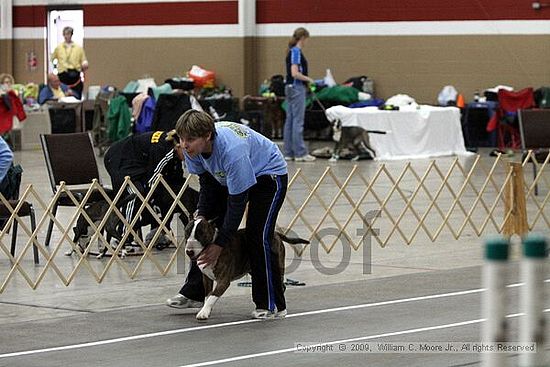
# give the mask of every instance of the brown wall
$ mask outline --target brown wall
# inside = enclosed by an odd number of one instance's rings
[[[243,41],[243,59],[244,85],[243,93],[239,95],[257,95],[259,87],[258,80],[260,78],[258,75],[259,66],[258,63],[258,50],[260,46],[260,39],[253,37],[246,37]]]
[[[524,35],[520,36],[431,36],[311,37],[304,50],[310,64],[310,75],[316,79],[324,76],[326,68],[330,68],[337,82],[342,82],[350,76],[367,75],[374,78],[377,95],[384,98],[399,93],[406,93],[423,103],[435,103],[437,95],[443,86],[449,84],[454,85],[469,101],[476,89],[483,89],[500,84],[509,85],[517,89],[529,86],[537,87],[550,85],[550,69],[547,64],[550,59],[550,35]],[[170,76],[183,75],[194,64],[217,72],[218,83],[231,88],[236,96],[257,92],[259,83],[274,74],[284,74],[284,60],[287,37],[267,37],[257,39],[243,38],[117,39],[89,39],[84,42],[91,69],[87,74],[87,85],[98,84],[112,84],[122,89],[128,81],[148,75],[155,78],[158,84]],[[43,82],[44,42],[39,40],[15,40],[13,44],[13,72],[18,82]],[[34,47],[38,57],[39,69],[33,72],[26,69],[26,53]],[[7,41],[1,41],[0,45],[5,45]]]
[[[259,26],[269,25],[281,29],[288,22],[311,25],[312,36],[304,51],[310,62],[310,75],[317,79],[323,76],[329,67],[339,83],[352,76],[365,74],[374,78],[379,97],[386,98],[397,93],[408,93],[420,102],[434,102],[443,85],[452,84],[469,99],[475,90],[506,83],[516,88],[550,86],[550,69],[547,65],[550,58],[550,35],[392,36],[317,36],[314,31],[320,25],[334,22],[337,33],[362,21],[366,25],[390,22],[410,22],[411,29],[416,29],[415,21],[458,21],[447,25],[456,31],[478,29],[466,21],[520,21],[517,31],[522,33],[522,27],[530,27],[528,21],[550,21],[550,12],[533,10],[530,0],[438,0],[418,0],[411,6],[403,6],[404,1],[396,0],[375,1],[355,0],[254,0],[256,4],[256,21]],[[121,88],[130,80],[150,75],[159,83],[171,76],[184,74],[194,63],[217,72],[218,83],[227,85],[238,96],[256,92],[260,82],[274,74],[283,74],[287,37],[241,38],[214,37],[206,38],[169,38],[141,39],[142,26],[181,25],[238,25],[238,2],[234,0],[212,1],[173,1],[162,3],[137,0],[131,3],[103,0],[90,2],[83,0],[84,27],[132,26],[136,33],[132,39],[85,39],[85,47],[90,63],[86,84],[113,84]],[[44,40],[14,40],[12,48],[12,63],[4,68],[13,71],[17,81],[44,81]],[[34,0],[13,7],[13,29],[46,27],[48,5],[59,5],[59,0]],[[27,70],[25,56],[33,47],[36,51],[40,68],[33,72]],[[0,45],[0,69],[10,56],[4,56],[5,40]],[[535,32],[549,33],[543,28],[545,23],[531,23]],[[437,33],[440,28],[431,22],[427,29]],[[485,28],[492,32],[500,25],[489,23]],[[325,35],[332,34],[325,29]]]
[[[13,45],[11,40],[0,39],[0,73],[6,73],[13,74],[12,64],[13,64],[12,57],[13,59],[13,54],[12,49]]]
[[[304,51],[310,66],[310,75],[315,79],[322,78],[325,74],[326,68],[330,68],[337,82],[344,82],[349,76],[366,75],[374,78],[377,95],[386,98],[398,93],[405,93],[424,103],[435,103],[439,92],[446,84],[454,85],[467,100],[471,99],[475,90],[488,88],[500,84],[509,85],[517,89],[529,86],[537,87],[550,85],[550,68],[548,64],[550,57],[550,35],[520,36],[412,36],[330,37],[313,37],[309,39]],[[283,73],[286,38],[264,38],[260,43],[258,50],[258,78],[263,79],[275,73]]]
[[[236,38],[194,38],[190,39],[109,39],[99,40],[93,39],[85,41],[85,50],[90,64],[90,68],[87,74],[87,84],[112,84],[122,89],[128,81],[138,79],[147,75],[154,78],[159,85],[166,79],[173,76],[184,76],[192,65],[196,64],[206,69],[215,71],[217,76],[217,83],[226,85],[238,95],[242,95],[244,89],[243,56],[243,40]]]
[[[45,82],[45,74],[44,70],[45,60],[45,53],[44,49],[45,45],[45,41],[41,40],[29,40],[19,39],[14,41],[13,42],[13,65],[12,63],[14,77],[17,83],[26,83],[33,82],[39,84]],[[27,66],[27,53],[32,50],[34,50],[37,57],[37,68],[31,72]]]

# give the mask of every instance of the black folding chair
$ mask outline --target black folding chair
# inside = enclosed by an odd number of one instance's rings
[[[40,135],[41,143],[46,163],[53,195],[57,193],[59,186],[63,180],[67,186],[67,189],[80,203],[88,191],[89,187],[84,187],[72,188],[69,186],[86,185],[90,185],[93,179],[97,179],[108,195],[112,197],[112,189],[103,187],[100,178],[93,145],[92,135],[88,132],[82,133]],[[57,212],[58,206],[76,206],[67,193],[63,192],[59,197],[54,204],[52,214],[55,216]],[[99,190],[94,190],[91,194],[86,204],[91,204],[104,198]],[[53,228],[53,220],[50,220],[46,237],[45,244],[48,247],[50,241]]]
[[[526,155],[528,150],[533,150],[535,155],[530,158],[531,163],[533,163],[533,174],[535,179],[537,175],[537,164],[545,160],[550,151],[550,109],[527,109],[518,111],[518,118],[522,151]],[[538,185],[535,185],[535,195],[538,195]]]

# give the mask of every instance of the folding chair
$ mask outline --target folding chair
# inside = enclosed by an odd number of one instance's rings
[[[48,112],[50,116],[52,134],[65,133],[71,133],[81,131],[83,131],[82,120],[82,102],[76,103],[65,103],[54,101],[47,101],[48,108]]]
[[[110,101],[115,96],[116,92],[113,88],[113,90],[101,91],[97,96],[94,103],[94,109],[92,127],[93,135],[96,147],[99,149],[99,155],[103,156],[110,144],[107,134],[107,115]]]
[[[512,92],[502,89],[498,90],[498,101],[499,105],[495,114],[489,123],[487,130],[490,131],[497,129],[498,141],[498,149],[503,150],[506,148],[521,149],[520,135],[517,120],[518,110],[533,108],[534,104],[534,96],[532,88],[526,88],[516,92]]]
[[[40,135],[41,143],[46,163],[53,194],[55,195],[61,182],[64,181],[67,186],[67,191],[74,195],[78,202],[81,202],[89,188],[72,188],[69,186],[84,185],[90,185],[93,179],[97,179],[108,195],[112,196],[112,189],[103,187],[100,179],[98,167],[95,156],[92,137],[89,132],[81,133]],[[58,206],[76,206],[65,191],[63,192],[53,206],[52,214],[55,216],[57,212]],[[102,200],[103,196],[98,190],[94,190],[87,201],[88,204]],[[45,242],[45,246],[49,246],[53,227],[53,220],[50,220]]]
[[[23,171],[20,165],[14,165],[12,164],[7,173],[5,178],[0,183],[0,191],[8,201],[8,205],[7,205],[0,201],[0,228],[3,228],[7,224],[10,217],[21,201],[19,199],[19,192],[22,174]],[[23,201],[19,209],[15,214],[20,217],[30,217],[32,233],[36,228],[35,212],[31,203]],[[15,252],[17,236],[18,222],[15,218],[13,222],[11,246],[10,254],[15,257]],[[35,244],[33,245],[34,260],[35,264],[39,264],[38,250]]]
[[[24,201],[19,209],[16,214],[20,217],[25,217],[29,216],[31,223],[31,231],[34,232],[36,228],[36,224],[35,213],[34,209],[31,203]],[[15,252],[17,236],[18,225],[18,221],[14,219],[13,224],[12,232],[11,249],[11,255],[15,257]],[[0,203],[0,221],[7,224],[7,220],[11,217],[11,213],[8,207],[2,203]],[[34,263],[39,264],[38,250],[35,244],[33,244],[33,249]],[[16,208],[19,203],[19,200],[9,200],[9,204],[12,210]]]
[[[519,127],[521,142],[521,147],[524,154],[527,154],[527,150],[534,150],[534,156],[529,159],[533,165],[533,172],[534,178],[536,178],[537,172],[537,164],[545,160],[550,151],[550,110],[546,109],[532,109],[528,110],[519,110],[518,113]],[[538,185],[535,185],[535,195],[538,195]]]

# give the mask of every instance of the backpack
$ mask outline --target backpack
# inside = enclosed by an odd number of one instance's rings
[[[270,85],[269,90],[275,94],[276,96],[283,97],[285,96],[285,84],[283,75],[277,74],[279,75],[273,75],[270,80]]]
[[[14,165],[12,163],[4,179],[0,183],[0,193],[8,200],[15,200],[19,198],[20,185],[22,176],[23,170],[20,164]]]

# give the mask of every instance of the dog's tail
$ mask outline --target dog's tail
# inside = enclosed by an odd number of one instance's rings
[[[280,237],[282,241],[291,244],[309,244],[310,242],[310,241],[298,237],[294,238],[285,236],[285,235],[280,232],[277,232],[277,233]]]

